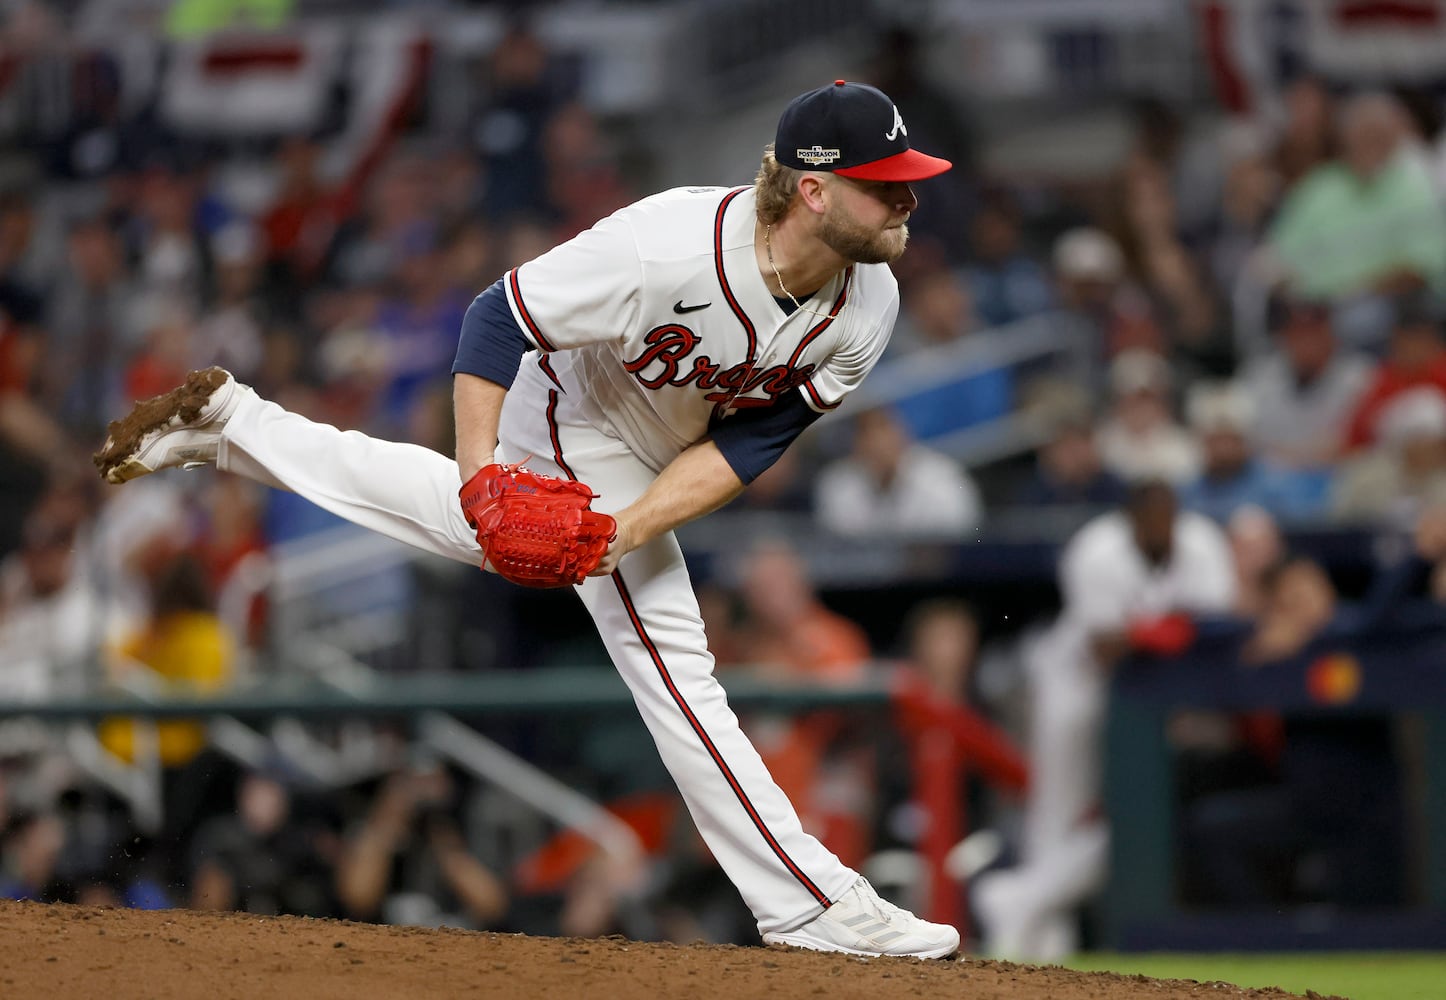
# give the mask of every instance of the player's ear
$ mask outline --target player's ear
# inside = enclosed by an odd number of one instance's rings
[[[798,186],[799,197],[809,210],[817,214],[824,214],[827,207],[827,176],[817,172],[804,172],[799,179]]]

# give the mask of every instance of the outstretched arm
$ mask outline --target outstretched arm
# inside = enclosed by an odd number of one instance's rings
[[[771,466],[798,435],[820,416],[807,405],[801,393],[795,391],[769,407],[748,409],[718,423],[709,437],[686,449],[669,465],[635,503],[616,513],[618,534],[593,575],[605,575],[615,569],[622,556],[654,538],[728,503],[760,474]]]
[[[605,576],[612,572],[626,553],[645,544],[655,538],[724,505],[742,492],[745,484],[712,440],[704,440],[687,448],[670,463],[634,503],[616,512],[617,536],[591,576]]]

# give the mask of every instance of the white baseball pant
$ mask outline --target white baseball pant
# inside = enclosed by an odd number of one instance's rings
[[[626,555],[612,577],[590,579],[577,588],[705,842],[754,914],[761,932],[790,930],[812,919],[851,886],[858,876],[802,827],[796,812],[741,729],[714,674],[699,610],[676,537],[669,533]],[[221,468],[300,495],[344,519],[441,556],[480,566],[483,555],[458,506],[459,470],[453,460],[424,447],[383,441],[315,422],[247,392],[224,429],[218,463]],[[537,364],[525,362],[504,403],[498,461],[522,461],[539,472],[574,477],[597,491],[596,510],[614,512],[635,500],[657,476],[618,439],[587,422],[562,386],[577,394],[565,355],[554,355],[551,365],[559,382],[551,382]]]
[[[973,886],[991,955],[1035,961],[1061,961],[1076,949],[1075,910],[1104,885],[1108,869],[1109,832],[1105,820],[1096,814],[1101,793],[1102,736],[1108,697],[1108,673],[1093,660],[1083,631],[1067,623],[1058,623],[1024,651],[1031,694],[1030,743],[1030,779],[1024,821],[1021,865],[1012,869],[987,872]]]

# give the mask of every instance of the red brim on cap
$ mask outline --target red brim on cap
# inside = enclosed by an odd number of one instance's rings
[[[855,166],[833,170],[837,175],[863,180],[908,182],[926,179],[944,173],[952,168],[951,161],[910,149],[898,154]]]

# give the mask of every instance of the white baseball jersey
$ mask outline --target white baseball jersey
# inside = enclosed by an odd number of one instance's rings
[[[898,310],[898,285],[888,265],[854,265],[834,278],[791,315],[785,313],[766,286],[755,259],[755,196],[752,188],[709,188],[673,189],[629,205],[568,242],[509,272],[504,282],[512,314],[535,347],[547,352],[568,350],[574,376],[587,391],[580,407],[593,424],[621,439],[655,469],[660,469],[727,415],[799,391],[817,412],[832,409],[863,380],[884,350]]]
[[[1194,512],[1181,512],[1176,516],[1171,557],[1162,566],[1151,566],[1136,546],[1129,517],[1120,511],[1099,516],[1084,526],[1066,546],[1060,564],[1064,622],[1087,633],[1124,629],[1133,618],[1159,615],[1170,612],[1221,613],[1228,611],[1235,595],[1235,581],[1228,542],[1216,524]]]

